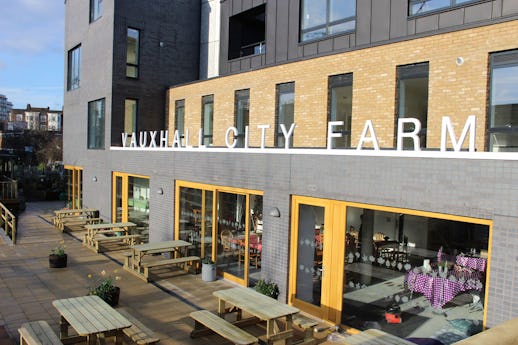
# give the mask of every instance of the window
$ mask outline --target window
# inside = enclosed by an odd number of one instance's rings
[[[132,78],[138,78],[139,74],[139,41],[140,31],[132,28],[127,28],[127,43],[126,72],[126,76]]]
[[[132,99],[125,99],[125,103],[124,126],[124,132],[129,134],[127,139],[126,146],[130,146],[131,138],[132,133],[136,133],[137,129],[137,120],[138,104],[138,100]]]
[[[101,99],[99,100],[88,102],[88,149],[104,149],[105,118],[105,99]]]
[[[185,102],[182,98],[182,100],[176,100],[175,103],[175,131],[177,130],[179,134],[181,140],[184,136],[185,120],[184,115],[185,117]]]
[[[301,0],[300,41],[305,41],[322,38],[327,36],[349,31],[355,30],[356,20],[356,0]]]
[[[95,21],[102,16],[102,0],[90,0],[90,22],[94,22]]]
[[[397,91],[397,100],[398,104],[397,109],[398,114],[397,118],[415,118],[419,120],[421,124],[421,129],[418,134],[420,141],[420,148],[426,147],[426,132],[427,122],[428,100],[428,82],[429,68],[428,63],[420,63],[411,65],[397,66],[397,76],[398,80]],[[414,144],[412,138],[403,138],[403,149],[414,149]],[[404,128],[404,132],[410,132],[414,130],[413,124],[405,124]],[[396,135],[397,133],[397,123],[396,125]]]
[[[202,96],[202,118],[201,120],[202,124],[203,140],[203,144],[207,146],[211,145],[213,142],[213,106],[214,108],[213,99],[213,95]]]
[[[68,51],[68,59],[67,82],[67,90],[71,90],[75,89],[79,87],[80,79],[81,50],[81,46],[79,45],[72,49]]]
[[[233,16],[229,20],[229,47],[228,58],[233,59],[245,56],[265,53],[265,5],[261,5]]]
[[[235,92],[235,116],[234,125],[238,131],[237,139],[237,143],[236,147],[244,147],[245,133],[245,127],[249,125],[249,89],[244,90],[239,90]]]
[[[352,105],[352,74],[344,74],[342,75],[330,76],[328,81],[329,87],[328,121],[341,121],[345,124],[340,127],[334,127],[338,129],[333,132],[341,132],[342,137],[336,138],[332,141],[331,146],[333,148],[346,148],[351,147],[351,127]]]
[[[285,139],[280,125],[283,124],[288,132],[291,126],[294,121],[294,82],[289,83],[279,84],[275,87],[277,88],[276,92],[277,96],[276,101],[276,111],[277,109],[276,119],[275,146],[283,148],[285,147]],[[290,143],[290,147],[292,147],[292,143]]]
[[[473,2],[477,0],[409,0],[409,15],[417,15],[423,13],[429,12],[446,8],[452,7],[466,3]]]
[[[510,151],[514,152],[518,151],[518,51],[513,51],[509,52],[491,54],[491,64],[490,103],[488,127],[489,143],[489,151]]]

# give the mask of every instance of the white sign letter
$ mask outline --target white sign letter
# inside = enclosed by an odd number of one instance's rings
[[[327,142],[327,148],[328,150],[332,148],[332,139],[342,137],[342,132],[334,132],[334,127],[336,126],[340,126],[344,125],[344,121],[332,121],[328,123]]]
[[[475,152],[475,143],[476,121],[476,115],[469,115],[458,142],[456,141],[455,134],[451,122],[450,117],[446,116],[442,117],[441,136],[441,142],[440,151],[446,151],[446,133],[447,131],[452,143],[453,149],[456,152],[460,152],[462,145],[466,138],[469,129],[470,136],[468,152]]]
[[[258,128],[261,129],[261,147],[259,148],[264,149],[265,147],[266,133],[266,129],[268,129],[271,127],[268,125],[259,125]]]
[[[130,148],[131,147],[132,147],[136,148],[137,146],[136,138],[136,134],[134,131],[131,136]]]
[[[176,147],[181,148],[181,140],[179,132],[179,130],[175,130],[173,140],[172,146],[173,148]]]
[[[295,123],[292,123],[290,127],[289,132],[286,131],[286,128],[284,124],[280,124],[281,129],[284,137],[285,139],[285,149],[288,149],[289,147],[290,142],[290,138],[292,135],[296,126]]]
[[[372,122],[371,120],[366,120],[365,125],[361,135],[360,140],[357,147],[357,150],[361,150],[364,142],[372,142],[372,144],[375,150],[379,150],[379,147],[377,139]],[[369,132],[371,137],[366,137],[367,133],[368,130]]]
[[[151,131],[150,134],[150,147],[156,147],[156,141],[157,131]]]
[[[237,128],[233,127],[229,127],[226,132],[225,136],[225,140],[227,148],[235,148],[236,144],[237,146],[237,140],[234,138],[236,137],[238,132]],[[229,142],[229,136],[230,132],[232,132],[232,136],[231,137],[233,142],[232,143],[231,145]]]
[[[122,133],[122,146],[125,147],[126,147],[126,143],[128,138],[128,134],[126,133]]]
[[[160,146],[161,148],[166,147],[168,147],[168,130],[161,130],[160,133]]]
[[[145,147],[147,144],[147,132],[139,132],[139,143],[140,147]]]
[[[249,145],[249,126],[245,126],[245,135],[244,148],[248,149]]]
[[[415,118],[398,118],[397,142],[397,150],[399,151],[403,149],[403,138],[409,138],[413,139],[414,151],[420,151],[420,140],[418,134],[421,129],[421,124],[419,120]],[[407,123],[414,123],[414,130],[410,132],[404,132],[404,125]]]

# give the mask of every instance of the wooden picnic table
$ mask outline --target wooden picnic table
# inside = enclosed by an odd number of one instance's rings
[[[293,316],[299,312],[299,309],[283,303],[262,294],[250,288],[238,287],[216,291],[212,294],[217,297],[219,301],[218,308],[218,314],[223,318],[227,312],[227,303],[239,309],[238,314],[238,322],[241,318],[243,311],[247,312],[260,320],[266,321],[266,332],[265,341],[269,344],[273,344],[273,341],[284,340],[286,344],[291,344],[293,336]],[[281,330],[278,323],[280,321],[284,321],[284,330]]]
[[[56,300],[52,302],[53,306],[57,309],[60,315],[60,337],[63,343],[66,344],[81,341],[86,337],[88,345],[95,345],[97,340],[99,345],[105,344],[105,336],[110,336],[115,335],[115,345],[121,345],[123,338],[123,330],[132,326],[131,322],[99,297],[95,295],[88,295],[79,297]],[[69,336],[69,327],[71,327],[77,332],[77,336]]]
[[[131,246],[131,250],[125,263],[124,268],[138,276],[140,278],[149,281],[149,268],[158,266],[171,265],[176,265],[182,263],[200,261],[200,257],[190,256],[186,256],[186,249],[193,244],[182,240],[174,240],[170,241],[156,242],[136,245]],[[142,263],[144,256],[152,254],[169,254],[170,258],[165,260],[156,261],[152,263]]]
[[[99,221],[98,214],[99,213],[98,209],[90,208],[85,208],[81,209],[62,209],[53,211],[55,215],[53,221],[54,226],[62,231],[64,230],[65,223],[69,223],[72,222],[76,223],[78,222],[91,223]]]
[[[119,222],[115,223],[88,224],[83,227],[87,230],[83,238],[83,244],[97,252],[99,251],[99,242],[110,241],[115,241],[131,245],[140,239],[140,235],[132,233],[136,227],[136,224],[131,222]]]

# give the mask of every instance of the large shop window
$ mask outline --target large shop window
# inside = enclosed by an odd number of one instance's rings
[[[114,222],[131,222],[136,224],[136,228],[134,234],[139,234],[141,241],[148,242],[149,238],[149,214],[150,210],[149,205],[150,194],[149,181],[149,177],[145,176],[132,175],[118,172],[114,172],[112,184],[113,191],[112,210],[112,217]]]
[[[294,111],[295,89],[295,82],[288,82],[290,83],[276,84],[276,118],[275,147],[285,148],[286,144],[285,136],[281,126],[283,124],[287,133],[294,122]],[[292,140],[288,145],[290,147],[294,146]]]
[[[229,41],[228,60],[252,55],[265,53],[265,13],[266,5],[261,5],[235,15],[229,18]]]
[[[176,237],[193,244],[189,249],[190,255],[213,258],[217,265],[218,273],[228,279],[246,286],[253,286],[257,280],[261,278],[261,261],[263,228],[262,195],[256,191],[244,190],[207,185],[196,184],[177,181],[177,194],[180,203],[176,205]]]
[[[207,146],[212,145],[213,141],[213,133],[214,103],[214,99],[213,95],[207,95],[202,97],[202,117],[201,121],[202,125],[203,144]]]
[[[244,90],[239,90],[235,92],[235,116],[234,125],[238,133],[235,139],[237,142],[235,147],[242,148],[245,146],[245,129],[249,124],[249,89]]]
[[[420,14],[453,7],[467,3],[474,2],[478,0],[409,0],[409,15],[416,15]]]
[[[93,101],[88,103],[88,140],[87,145],[88,149],[104,149],[105,143],[104,144],[105,128],[105,98]]]
[[[346,74],[330,76],[328,82],[329,92],[328,115],[328,121],[339,121],[343,122],[343,126],[338,126],[336,132],[340,132],[342,136],[337,138],[334,138],[331,144],[332,148],[351,148],[351,129],[352,107],[352,86],[353,78],[352,74]]]
[[[67,90],[71,90],[79,88],[80,82],[80,77],[81,55],[81,46],[79,45],[74,48],[68,51],[67,68]]]
[[[69,166],[65,166],[66,178],[66,193],[66,207],[73,209],[78,209],[82,208],[82,184],[83,170],[81,167]]]
[[[401,337],[426,337],[439,334],[446,329],[456,329],[458,323],[468,323],[469,331],[476,332],[483,328],[488,276],[488,253],[491,221],[400,209],[355,204],[305,197],[294,197],[293,207],[292,262],[290,271],[293,277],[290,286],[291,301],[296,306],[319,317],[357,329],[378,328]]]
[[[356,0],[301,0],[300,40],[305,41],[319,39],[327,36],[355,30],[356,20]]]
[[[427,117],[428,109],[428,95],[429,67],[428,63],[415,64],[402,66],[397,66],[397,78],[398,82],[397,87],[397,118],[414,118],[419,120],[421,128],[418,130],[414,123],[406,123],[403,128],[405,133],[416,131],[416,135],[419,139],[419,148],[426,148]],[[402,148],[407,149],[415,149],[413,138],[403,138]],[[398,127],[397,122],[395,130],[397,138]]]
[[[489,151],[498,152],[514,152],[518,151],[518,51],[511,51],[513,52],[497,53],[491,55],[491,76],[490,103],[488,137],[489,135]]]
[[[130,78],[139,78],[139,62],[140,30],[132,28],[127,28],[127,43],[126,66],[126,76]]]

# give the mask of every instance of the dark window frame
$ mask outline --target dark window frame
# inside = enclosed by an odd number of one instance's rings
[[[71,91],[80,87],[81,71],[81,43],[68,51],[67,56],[67,91]]]
[[[400,85],[401,81],[416,78],[428,78],[428,83],[427,85],[428,89],[426,122],[428,121],[429,95],[429,62],[425,61],[406,65],[398,65],[396,68],[396,96],[395,113],[396,111],[394,130],[394,148],[397,144],[398,119],[403,118],[409,118],[406,116],[401,116],[400,111],[401,100],[400,99]],[[421,121],[421,129],[419,133],[420,141],[420,148],[424,150],[427,146],[427,124]]]
[[[228,51],[227,54],[228,60],[238,59],[244,57],[262,54],[265,54],[266,30],[266,4],[262,4],[232,16],[229,19]]]
[[[185,99],[175,100],[175,112],[174,127],[175,131],[178,130],[180,137],[180,138],[184,138],[185,122]],[[180,130],[179,125],[180,127],[179,120],[179,109],[183,109],[182,114],[182,116],[181,114],[183,127]]]
[[[331,117],[332,95],[332,89],[338,87],[353,86],[353,72],[336,75],[328,76],[328,93],[327,116],[327,122],[332,121]],[[348,136],[345,148],[351,148],[352,120],[352,116],[350,121],[344,124],[344,128],[340,131],[334,131],[339,132],[344,136]],[[327,138],[327,128],[326,130],[326,140]],[[351,96],[352,99],[352,93]]]
[[[90,23],[92,23],[102,17],[103,7],[102,9],[103,0],[90,0],[90,10],[89,17]]]
[[[138,35],[137,36],[137,40],[136,49],[137,51],[135,55],[136,61],[136,63],[129,62],[128,59],[128,50],[129,46],[127,41],[126,46],[126,72],[125,74],[127,79],[138,79],[140,75],[140,54],[141,48],[140,50],[141,40],[141,30],[133,27],[128,26],[126,30],[126,40],[128,41],[130,30],[136,31]],[[129,75],[128,72],[128,68],[134,68],[135,70],[135,75]]]
[[[330,14],[331,16],[330,7],[330,0],[326,0],[326,20],[324,24],[315,25],[310,27],[303,28],[304,6],[304,1],[312,1],[310,0],[300,0],[299,6],[300,10],[299,23],[299,42],[304,43],[325,39],[332,36],[338,35],[342,35],[346,33],[350,33],[356,31],[356,21],[357,13],[356,0],[354,0],[355,4],[354,15],[349,16],[334,20],[330,20]],[[330,32],[330,28],[338,24],[353,23],[354,21],[354,29],[349,29],[341,31],[335,32]],[[325,29],[325,34],[321,36],[304,39],[304,35],[310,32],[316,31],[320,29]]]
[[[244,132],[245,128],[249,125],[250,115],[249,110],[250,112],[250,89],[244,89],[240,90],[236,90],[234,100],[234,127],[238,129],[238,133],[236,137],[237,143],[236,147],[244,147],[245,134]],[[241,120],[242,126],[239,126],[238,115],[241,114],[239,106],[241,103],[241,101],[246,101],[247,107],[247,116]]]
[[[134,128],[133,130],[136,134],[138,126],[139,109],[140,105],[139,103],[139,99],[130,97],[126,97],[125,99],[124,97],[124,128],[126,125],[126,101],[135,101],[136,106],[135,113],[134,124]]]
[[[202,96],[201,109],[201,126],[203,133],[203,138],[202,143],[207,146],[213,144],[213,140],[214,118],[214,95],[212,94],[210,95],[206,95]],[[205,126],[205,116],[207,115],[205,112],[205,106],[212,103],[212,111],[210,115],[212,117],[209,119],[211,128],[208,135]]]
[[[102,98],[88,102],[87,117],[87,148],[90,149],[105,150],[105,144],[106,114],[106,105],[105,98]],[[102,108],[102,112],[101,121],[97,120],[94,122],[91,117],[97,115],[97,113],[93,113],[97,108],[96,106],[100,101]],[[94,142],[91,141],[92,135],[93,134],[95,135]],[[95,129],[95,133],[91,132]]]
[[[449,0],[451,4],[437,7],[427,10],[422,10],[422,6],[423,6],[427,3],[432,3],[439,0],[408,0],[408,16],[411,17],[423,15],[446,10],[472,4],[478,2],[484,2],[480,0]],[[421,9],[418,8],[414,14],[413,6],[421,4]]]
[[[280,83],[276,85],[276,96],[275,111],[274,146],[277,147],[281,144],[279,139],[284,140],[284,136],[280,127],[280,111],[279,113],[280,101],[281,95],[284,94],[293,93],[293,106],[295,103],[295,81],[292,82]],[[291,144],[290,142],[290,147],[293,147],[293,136]],[[285,143],[282,141],[282,148],[285,148]],[[295,112],[293,112],[292,116],[294,121]],[[285,128],[289,131],[289,126]],[[288,124],[284,123],[285,127]]]

